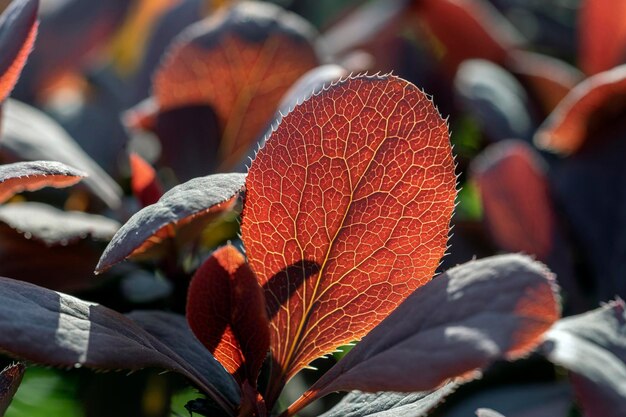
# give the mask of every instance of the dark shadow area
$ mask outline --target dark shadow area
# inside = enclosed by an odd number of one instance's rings
[[[281,306],[285,304],[289,299],[302,285],[304,281],[315,275],[320,271],[321,267],[317,262],[308,260],[301,260],[286,267],[275,274],[269,279],[263,287],[263,290],[266,295],[267,311],[270,320],[276,315]]]

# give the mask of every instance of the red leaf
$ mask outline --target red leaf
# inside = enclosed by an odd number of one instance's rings
[[[22,363],[18,363],[7,367],[2,371],[0,373],[0,415],[4,415],[21,382],[24,373],[26,368]]]
[[[210,19],[192,26],[179,37],[155,75],[154,94],[161,110],[165,111],[176,107],[199,104],[209,104],[213,106],[220,122],[221,138],[217,160],[222,163],[218,170],[223,170],[237,163],[270,122],[280,100],[292,83],[308,70],[316,66],[318,61],[311,41],[314,31],[307,22],[295,15],[267,3],[245,2],[236,5]]]
[[[536,255],[545,262],[553,249],[555,232],[555,219],[544,165],[542,160],[523,141],[502,141],[488,148],[472,163],[472,175],[480,189],[486,222],[493,237],[498,246],[510,252],[522,252]]]
[[[0,60],[0,102],[5,100],[15,85],[30,53],[33,47],[37,31],[37,13],[39,4],[39,0],[13,0],[9,7],[4,11],[0,17],[0,49],[2,53]]]
[[[453,77],[458,66],[465,59],[478,58],[489,60],[500,65],[504,65],[508,52],[524,43],[521,36],[506,19],[488,1],[478,0],[421,0],[413,3],[419,25],[426,35],[430,37],[434,53],[442,59],[449,75]]]
[[[626,14],[626,0],[583,0],[579,14],[578,32],[579,36],[579,60],[580,66],[586,73],[591,75],[608,70],[624,62],[624,52],[626,48],[626,22],[624,18]]]
[[[0,165],[0,203],[4,202],[14,195],[23,191],[34,191],[49,186],[57,188],[67,187],[75,184],[87,175],[86,174],[59,162],[44,161],[36,161],[32,162],[21,162],[19,163]]]
[[[189,324],[196,336],[225,368],[241,382],[246,379],[255,385],[258,374],[269,348],[269,328],[265,308],[265,299],[254,274],[250,269],[243,256],[235,247],[228,245],[217,250],[203,264],[194,275],[189,286],[186,315]]]
[[[540,127],[535,136],[535,141],[540,147],[564,154],[574,153],[590,143],[592,139],[598,139],[603,129],[611,130],[610,124],[621,118],[626,107],[626,65],[622,65],[609,71],[603,72],[588,78],[579,84],[564,98]]]
[[[409,82],[393,76],[360,76],[339,82],[307,100],[285,116],[252,163],[246,182],[247,192],[242,227],[242,236],[251,266],[265,290],[272,330],[271,351],[277,364],[275,380],[288,379],[314,359],[333,350],[338,346],[361,338],[416,288],[430,280],[445,250],[450,218],[453,210],[456,180],[446,124],[426,95]]]
[[[154,168],[136,153],[131,153],[129,157],[130,158],[131,178],[131,186],[133,193],[138,199],[144,207],[156,203],[163,194],[163,189],[154,169]]]

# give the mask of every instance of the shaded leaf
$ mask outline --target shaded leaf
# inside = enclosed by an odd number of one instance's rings
[[[352,392],[347,395],[333,408],[319,417],[423,417],[429,415],[429,412],[437,407],[446,397],[454,392],[458,386],[456,383],[449,383],[432,392],[399,393],[391,392],[365,393],[357,391]]]
[[[580,315],[562,319],[546,334],[542,350],[549,360],[564,367],[572,372],[572,382],[578,399],[587,417],[617,417],[622,415],[626,405],[626,342],[624,336],[626,332],[626,306],[622,300],[618,299],[598,309]]]
[[[449,75],[454,76],[458,65],[466,59],[477,58],[488,60],[501,65],[505,63],[509,51],[520,46],[525,42],[523,38],[511,24],[489,2],[482,0],[423,0],[414,2],[413,9],[417,18],[416,24],[430,39],[436,56],[442,60]]]
[[[67,71],[80,68],[86,61],[88,55],[104,45],[108,40],[122,21],[128,7],[132,2],[125,0],[112,0],[95,4],[89,0],[65,0],[61,2],[43,1],[40,13],[39,35],[32,53],[16,87],[14,97],[30,102],[39,93]]]
[[[188,105],[207,104],[213,107],[218,117],[221,135],[217,160],[220,164],[216,169],[224,170],[237,163],[269,123],[283,94],[303,73],[317,65],[317,58],[312,43],[314,31],[308,23],[296,15],[268,3],[252,2],[242,2],[217,14],[212,18],[194,25],[183,32],[174,43],[155,75],[154,95],[162,111]]]
[[[75,184],[87,175],[86,174],[62,163],[49,161],[35,161],[33,162],[23,162],[11,164],[0,165],[0,203],[4,202],[14,195],[23,191],[34,191],[49,186],[57,188],[67,187]]]
[[[0,415],[3,416],[7,409],[20,384],[26,368],[24,364],[20,363],[16,363],[5,368],[0,373]]]
[[[216,174],[191,180],[173,188],[163,195],[157,203],[146,207],[131,217],[117,232],[104,252],[96,268],[96,273],[100,273],[128,257],[145,251],[166,239],[174,237],[182,227],[196,220],[207,222],[215,218],[223,212],[231,208],[237,193],[242,189],[246,174],[228,173],[230,174]],[[196,223],[194,228],[186,231],[196,235],[202,231]]]
[[[608,70],[619,64],[624,63],[626,47],[626,24],[623,18],[626,13],[626,1],[620,0],[582,0],[579,15],[578,29],[579,45],[579,65],[586,73],[591,75]]]
[[[144,207],[156,203],[163,194],[163,189],[154,169],[154,168],[136,153],[131,153],[129,157],[131,172],[131,186],[133,193]]]
[[[234,415],[233,410],[238,401],[236,387],[230,375],[224,371],[204,348],[202,360],[190,363],[187,359],[199,353],[197,345],[193,346],[193,338],[182,339],[185,333],[184,321],[175,321],[167,328],[167,320],[160,320],[159,327],[173,338],[161,342],[149,331],[144,330],[131,320],[108,308],[26,283],[6,278],[0,279],[0,350],[12,356],[42,364],[60,367],[74,367],[85,366],[90,368],[111,370],[156,367],[178,372],[187,377],[204,392]],[[184,342],[191,342],[185,353],[173,350]]]
[[[239,381],[247,380],[255,386],[260,369],[269,349],[270,336],[268,322],[265,310],[265,298],[253,272],[251,271],[242,254],[233,245],[227,245],[215,251],[201,266],[194,275],[189,286],[186,308],[187,321],[196,336],[225,368]]]
[[[54,160],[70,165],[88,174],[83,183],[90,188],[97,197],[111,207],[118,207],[120,203],[121,189],[113,179],[97,165],[55,121],[40,111],[23,103],[10,99],[4,104],[0,148],[0,153],[4,156],[14,160]]]
[[[4,101],[10,93],[18,79],[34,44],[37,31],[37,15],[39,4],[39,0],[13,0],[9,6],[4,11],[0,17],[0,50],[2,50],[0,57],[0,102]]]
[[[454,204],[456,180],[446,124],[425,94],[408,82],[393,76],[360,76],[336,83],[298,106],[284,118],[252,163],[246,182],[247,191],[241,231],[249,262],[265,291],[272,328],[272,354],[276,362],[273,391],[314,359],[366,334],[417,287],[429,281],[445,250],[450,219]],[[272,393],[265,400],[272,404]]]
[[[560,103],[538,129],[535,135],[535,143],[542,148],[563,154],[571,154],[580,150],[591,142],[601,140],[606,132],[612,130],[611,124],[623,117],[626,109],[626,64],[588,78],[576,86]]]
[[[46,204],[34,202],[21,202],[0,206],[0,222],[5,224],[22,234],[28,239],[37,239],[48,246],[67,245],[83,239],[89,238],[93,240],[109,241],[120,227],[118,222],[103,216],[74,211],[63,211]]]
[[[472,59],[466,61],[459,66],[454,82],[455,89],[462,108],[477,120],[488,138],[494,141],[516,138],[530,140],[535,129],[535,124],[529,110],[529,99],[522,85],[507,71],[503,68],[489,61]]]
[[[451,269],[415,291],[394,311],[368,334],[339,362],[319,379],[289,410],[296,411],[304,404],[331,392],[356,389],[364,391],[401,391],[405,392],[431,390],[454,378],[462,380],[479,376],[479,371],[499,359],[515,359],[528,353],[540,342],[540,338],[560,315],[553,278],[545,266],[522,255],[501,255],[467,263]]]
[[[460,400],[451,397],[447,403],[450,407],[445,406],[440,410],[445,417],[466,417],[472,415],[477,408],[486,407],[499,410],[507,417],[569,417],[573,402],[573,395],[570,384],[566,381],[560,382],[522,384],[518,383],[502,385],[487,389],[483,389],[468,397]]]
[[[483,408],[481,408],[476,410],[476,415],[479,417],[504,417],[503,415],[491,409]]]
[[[508,69],[519,78],[546,115],[552,112],[560,102],[576,85],[584,79],[584,75],[576,68],[566,62],[550,56],[521,50],[509,52]]]
[[[573,259],[557,217],[547,176],[547,167],[540,155],[524,142],[511,140],[490,146],[474,159],[471,165],[471,178],[479,186],[485,219],[490,233],[497,246],[509,252],[522,252],[534,255],[547,264],[556,274],[558,281],[565,291],[567,306],[575,312],[586,311],[589,306],[583,291],[575,276]]]

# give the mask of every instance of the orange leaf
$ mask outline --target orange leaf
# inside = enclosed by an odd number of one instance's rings
[[[252,164],[246,180],[247,193],[242,224],[242,236],[251,265],[265,291],[271,323],[271,350],[278,369],[266,400],[271,404],[280,384],[318,357],[332,351],[338,346],[361,338],[387,315],[415,289],[430,280],[445,250],[449,224],[454,204],[456,182],[447,126],[427,96],[412,84],[394,76],[360,76],[338,82],[299,105],[282,120]]]
[[[265,299],[254,274],[250,269],[243,256],[235,247],[228,245],[217,250],[203,264],[194,275],[189,286],[186,315],[189,324],[195,335],[237,380],[241,382],[246,379],[254,385],[260,369],[269,348],[269,330],[265,308]]]
[[[262,134],[264,129],[271,121],[280,99],[290,86],[303,74],[317,65],[317,57],[311,42],[314,31],[304,20],[275,6],[266,3],[244,2],[217,14],[214,18],[195,24],[182,34],[155,75],[154,94],[162,111],[194,104],[209,104],[213,106],[220,122],[221,138],[218,156],[221,165],[217,170],[226,170],[240,159]]]
[[[519,46],[523,43],[522,37],[504,17],[488,1],[478,0],[422,0],[413,3],[420,28],[430,37],[435,54],[441,57],[449,75],[454,76],[457,67],[464,60],[474,58],[482,58],[503,65],[509,51]]]
[[[2,58],[0,64],[0,102],[5,100],[15,85],[30,53],[34,43],[37,31],[37,14],[39,2],[36,0],[14,0],[0,17],[0,44],[2,52]]]
[[[584,0],[581,5],[578,28],[579,38],[579,58],[580,66],[587,74],[591,75],[608,70],[617,65],[623,63],[626,46],[626,0]]]
[[[154,169],[154,168],[136,153],[131,153],[129,157],[130,158],[131,176],[131,186],[133,193],[139,200],[144,207],[156,203],[163,194],[163,189]]]
[[[621,120],[626,104],[626,65],[622,65],[588,78],[576,86],[559,104],[539,128],[534,139],[537,145],[543,148],[564,154],[575,153],[595,139],[602,138],[602,133],[612,131],[614,122]]]

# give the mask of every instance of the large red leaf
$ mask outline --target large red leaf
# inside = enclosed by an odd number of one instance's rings
[[[514,359],[527,354],[541,342],[541,337],[559,317],[560,313],[552,274],[541,264],[525,256],[515,255],[502,255],[469,262],[453,268],[417,290],[322,377],[297,401],[291,406],[285,415],[292,415],[313,399],[340,390],[357,390],[369,392],[386,391],[410,392],[432,390],[454,378],[465,380],[480,376],[480,371],[497,359]]]
[[[622,65],[588,78],[579,84],[564,98],[540,127],[535,136],[535,142],[541,147],[564,154],[575,153],[588,144],[593,140],[600,140],[606,132],[612,132],[611,124],[622,119],[626,106],[626,65]]]
[[[580,66],[586,73],[591,75],[608,70],[619,64],[624,63],[626,48],[626,10],[626,0],[583,0],[579,14],[579,24],[578,28],[579,40],[579,60]]]
[[[23,191],[33,191],[48,186],[59,188],[70,186],[75,184],[81,180],[86,174],[59,162],[45,161],[34,161],[0,165],[0,203],[5,201],[14,195]]]
[[[0,372],[0,415],[3,415],[7,409],[20,384],[26,368],[22,362],[9,366]]]
[[[259,371],[268,351],[270,337],[263,293],[254,274],[250,269],[243,256],[235,247],[228,245],[217,250],[203,264],[194,275],[189,286],[186,313],[189,325],[198,338],[224,367],[240,381],[247,379],[251,384],[255,384]]]
[[[314,359],[333,350],[338,346],[361,338],[416,288],[430,280],[445,250],[450,219],[454,204],[456,179],[446,123],[425,94],[409,82],[393,76],[360,76],[340,81],[302,103],[283,119],[253,162],[246,181],[247,192],[242,227],[242,235],[250,263],[265,291],[271,323],[275,379],[288,379]]]
[[[0,102],[5,100],[13,88],[26,62],[26,60],[32,49],[35,39],[37,31],[37,13],[39,4],[39,0],[14,0],[0,17],[0,49],[2,52],[0,55]]]
[[[522,37],[504,17],[489,2],[482,0],[422,0],[413,2],[420,29],[424,31],[426,36],[430,37],[434,53],[441,58],[449,75],[453,77],[459,64],[466,59],[475,58],[482,58],[503,65],[509,52],[523,43]]]
[[[280,100],[292,83],[308,70],[317,65],[317,58],[312,43],[314,32],[308,23],[297,16],[268,3],[242,2],[208,20],[192,26],[179,37],[155,75],[154,94],[162,111],[177,107],[201,104],[209,104],[213,106],[220,122],[221,138],[218,153],[219,169],[226,169],[238,161],[270,122]]]

